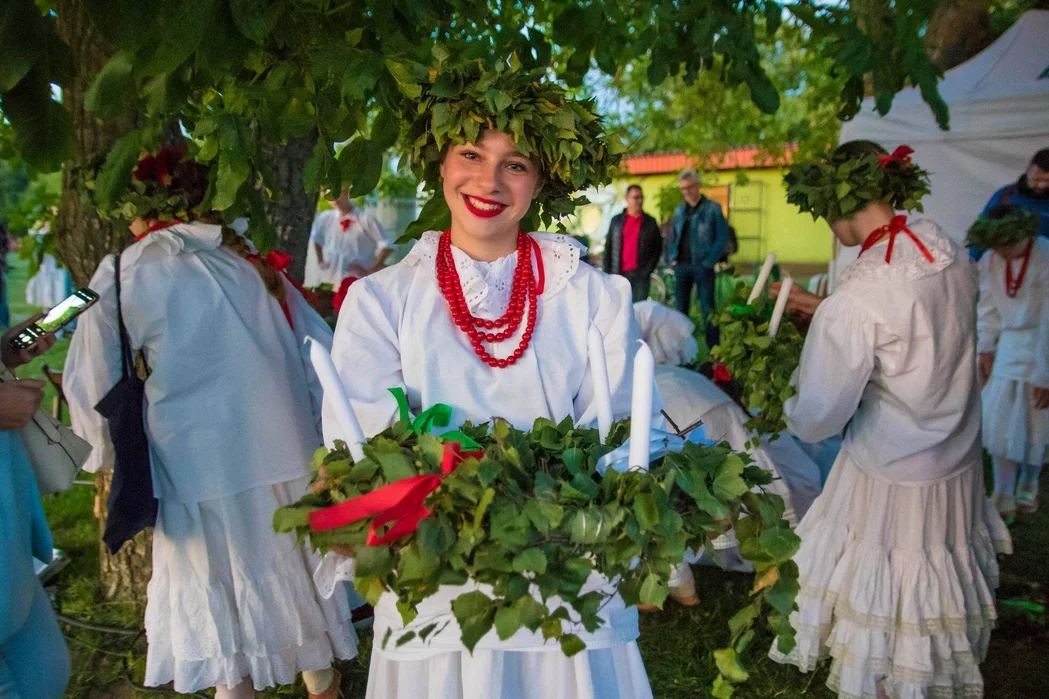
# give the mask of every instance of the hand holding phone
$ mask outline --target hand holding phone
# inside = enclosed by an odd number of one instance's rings
[[[67,325],[99,299],[98,294],[86,287],[75,292],[53,308],[43,317],[38,316],[8,331],[3,337],[2,348],[4,364],[11,368],[27,362],[46,351],[54,342],[54,333]],[[15,363],[9,363],[9,359]]]

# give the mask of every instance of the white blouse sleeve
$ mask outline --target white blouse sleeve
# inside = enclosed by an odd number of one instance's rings
[[[591,294],[596,297],[596,312],[592,320],[603,336],[614,420],[629,416],[631,404],[633,358],[637,350],[640,333],[634,314],[629,283],[624,277],[599,275],[591,285]],[[597,425],[597,408],[594,398],[592,368],[588,362],[580,389],[574,400],[574,411],[577,416],[576,425]],[[654,409],[657,413],[661,405],[657,396],[654,402]],[[583,328],[582,332],[587,333],[589,328]]]
[[[788,428],[803,441],[813,443],[840,434],[855,412],[874,368],[874,356],[876,331],[874,322],[862,307],[852,302],[847,295],[839,292],[831,295],[819,305],[809,329],[799,366],[792,379],[798,393],[785,402],[784,409]]]
[[[110,438],[108,423],[94,407],[122,377],[120,342],[117,321],[116,291],[114,284],[114,256],[107,256],[99,266],[89,285],[100,297],[98,302],[80,316],[70,347],[64,369],[63,392],[69,404],[71,423],[75,432],[91,444],[93,448],[84,468],[88,473],[113,468],[115,453]]]
[[[326,230],[328,226],[328,219],[331,215],[326,211],[317,214],[312,225],[309,240],[311,242],[324,247]]]
[[[351,404],[366,437],[372,437],[395,422],[398,410],[396,401],[387,389],[405,386],[403,377],[397,331],[397,309],[387,305],[390,298],[397,298],[396,294],[384,294],[371,277],[357,281],[351,286],[340,312],[332,347],[332,359],[350,398]],[[324,399],[323,428],[325,443],[329,445],[342,436],[327,398]]]
[[[1001,316],[995,303],[991,287],[993,281],[991,269],[991,261],[994,257],[993,253],[984,255],[977,265],[979,274],[979,298],[977,308],[977,352],[982,353],[992,353],[996,351],[1001,327]]]
[[[312,363],[309,346],[305,340],[308,336],[317,341],[327,350],[332,350],[333,333],[327,323],[309,304],[300,292],[289,282],[285,280],[286,299],[293,321],[293,331],[299,347],[299,352],[304,368],[311,401],[311,406],[319,434],[322,423],[322,412],[323,390]]]

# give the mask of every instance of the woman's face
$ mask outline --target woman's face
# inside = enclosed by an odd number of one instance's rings
[[[494,130],[485,130],[477,144],[464,144],[450,147],[440,167],[444,196],[451,212],[453,234],[465,236],[477,241],[493,242],[517,234],[520,221],[528,211],[540,187],[540,174],[534,163],[519,152],[508,134]]]
[[[857,245],[862,241],[857,235],[853,223],[853,219],[839,219],[830,223],[831,228],[833,233],[843,246],[849,247]]]
[[[995,252],[1005,259],[1010,260],[1022,257],[1026,251],[1028,241],[1026,238],[1025,240],[1006,246],[995,248]]]

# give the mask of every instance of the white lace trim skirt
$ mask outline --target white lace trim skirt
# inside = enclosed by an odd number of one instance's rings
[[[554,697],[577,699],[652,699],[653,695],[637,644],[631,642],[608,648],[584,651],[568,659],[559,649],[514,651],[476,650],[471,654],[465,651],[440,652],[416,660],[394,659],[377,647],[373,647],[370,663],[366,699],[550,699]]]
[[[983,683],[978,664],[984,659],[996,617],[994,592],[999,574],[996,552],[1011,552],[1010,535],[984,492],[982,466],[979,462],[952,478],[927,486],[901,486],[867,475],[843,450],[835,464],[824,491],[796,530],[803,542],[795,558],[800,570],[801,589],[792,622],[797,632],[797,647],[786,657],[773,646],[769,656],[778,662],[793,664],[808,673],[822,657],[833,657],[828,686],[844,699],[875,699],[880,680],[891,698],[983,697]]]
[[[990,454],[1020,463],[1041,464],[1049,460],[1049,410],[1035,410],[1032,406],[1032,386],[1018,380],[992,375],[982,392],[983,410],[983,445]]]
[[[272,528],[272,516],[276,507],[296,501],[308,486],[308,477],[276,485],[259,487],[225,498],[189,504],[160,502],[153,544],[153,573],[149,586],[145,621],[148,643],[145,685],[156,686],[172,682],[177,692],[186,693],[220,685],[234,686],[248,676],[256,689],[293,683],[298,672],[328,668],[335,658],[348,659],[356,656],[357,640],[346,595],[322,599],[311,578],[317,559],[289,535],[277,535]]]

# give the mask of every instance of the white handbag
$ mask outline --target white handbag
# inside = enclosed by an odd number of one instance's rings
[[[76,435],[73,431],[42,410],[38,410],[32,420],[19,431],[34,472],[40,494],[47,494],[60,492],[68,489],[88,457],[92,448],[90,444]],[[7,368],[0,365],[0,382],[15,381],[15,377]]]

